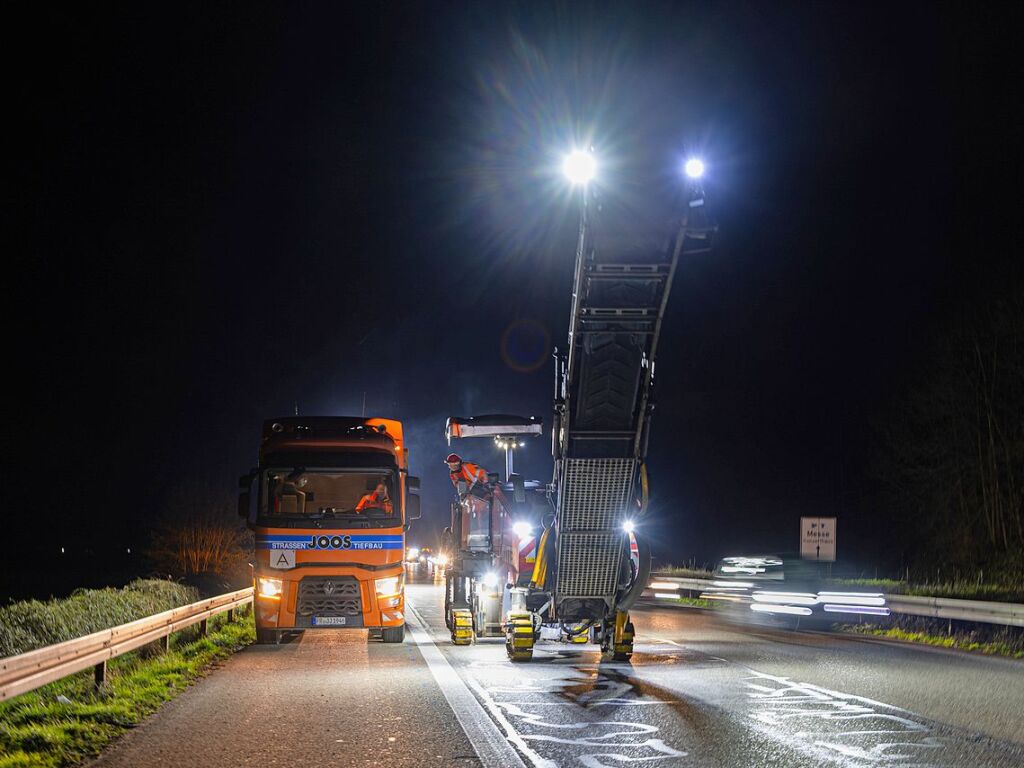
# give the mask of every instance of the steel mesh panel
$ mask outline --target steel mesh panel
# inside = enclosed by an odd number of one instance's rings
[[[563,486],[563,495],[559,511],[558,527],[559,533],[557,591],[561,597],[609,597],[614,594],[620,563],[622,536],[621,525],[625,517],[635,466],[635,459],[566,459]]]
[[[558,592],[560,597],[610,597],[615,593],[622,540],[622,532],[592,533],[574,533],[562,533],[559,538],[558,579]]]
[[[624,518],[635,467],[635,459],[567,459],[565,463],[564,494],[559,513],[559,532],[578,530],[618,532]]]

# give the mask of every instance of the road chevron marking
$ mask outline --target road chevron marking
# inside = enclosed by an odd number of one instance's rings
[[[537,767],[554,765],[532,753],[507,721],[502,724],[509,736],[504,735],[444,656],[431,638],[425,622],[407,601],[407,619],[413,640],[454,713],[484,768],[527,768],[509,741],[515,741]],[[489,699],[485,696],[489,708],[493,714]]]

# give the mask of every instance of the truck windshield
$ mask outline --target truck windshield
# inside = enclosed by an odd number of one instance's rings
[[[368,471],[352,471],[297,468],[270,468],[263,472],[260,499],[260,514],[267,516],[318,519],[342,517],[364,519],[386,519],[396,517],[396,511],[393,474]]]

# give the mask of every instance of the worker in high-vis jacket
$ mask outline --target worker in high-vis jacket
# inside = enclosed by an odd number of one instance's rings
[[[472,492],[475,487],[483,491],[487,482],[487,472],[481,467],[470,462],[465,462],[458,454],[452,453],[446,457],[452,483],[457,489],[459,482],[465,482],[467,486],[467,493]]]
[[[393,507],[388,492],[386,484],[381,482],[376,485],[375,491],[363,496],[358,503],[355,509],[356,513],[361,513],[368,508],[381,509],[389,515],[393,514]]]

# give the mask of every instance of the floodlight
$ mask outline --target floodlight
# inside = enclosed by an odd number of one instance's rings
[[[703,176],[705,169],[704,162],[700,159],[695,157],[687,160],[684,165],[684,170],[687,176],[694,179],[698,179]]]
[[[575,185],[585,185],[593,179],[596,173],[596,160],[590,152],[582,150],[575,150],[565,157],[562,168],[564,175]]]

